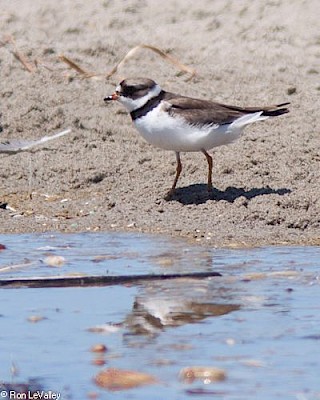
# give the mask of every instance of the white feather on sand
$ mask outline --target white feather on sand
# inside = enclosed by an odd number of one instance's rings
[[[20,152],[29,150],[35,146],[42,144],[49,141],[60,137],[70,133],[72,129],[67,129],[63,131],[49,136],[43,136],[42,138],[35,140],[30,140],[14,139],[6,140],[2,142],[0,142],[0,154],[15,154]]]

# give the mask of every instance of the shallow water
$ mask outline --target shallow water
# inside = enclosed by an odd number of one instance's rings
[[[204,249],[182,241],[146,235],[89,233],[66,235],[0,235],[0,243],[7,247],[0,252],[0,279],[40,276],[71,276],[75,274],[97,275],[164,274],[173,272],[218,271],[223,276],[204,279],[180,279],[103,287],[32,289],[24,288],[0,289],[0,380],[6,390],[12,384],[31,382],[32,389],[51,390],[65,398],[83,399],[95,394],[101,398],[162,399],[209,398],[238,399],[320,399],[320,358],[319,354],[320,326],[320,247],[274,247],[236,250],[224,249]],[[111,367],[146,372],[158,378],[156,384],[133,389],[113,392],[96,386],[93,379],[100,370]],[[227,377],[225,381],[206,384],[199,380],[184,382],[179,379],[179,373],[184,366],[216,366],[224,370]],[[50,254],[64,257],[65,263],[58,267],[49,267],[45,261]],[[100,343],[107,346],[107,352],[100,356],[90,351],[92,346]],[[44,318],[36,322],[29,322],[34,316]],[[95,365],[97,358],[106,364],[102,366]]]

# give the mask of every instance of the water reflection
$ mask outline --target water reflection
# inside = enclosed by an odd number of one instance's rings
[[[225,286],[219,277],[202,280],[194,279],[176,279],[173,281],[161,282],[146,284],[139,287],[139,293],[136,297],[133,305],[132,310],[125,320],[125,326],[128,333],[137,335],[156,334],[160,333],[164,328],[180,326],[191,323],[199,322],[211,317],[221,316],[240,309],[241,305],[235,302],[233,298],[233,289]]]
[[[236,250],[199,248],[182,241],[138,235],[100,234],[89,235],[34,235],[12,236],[0,235],[0,242],[7,246],[1,253],[0,267],[27,259],[34,267],[1,272],[0,278],[64,275],[78,273],[99,276],[120,276],[216,271],[224,276],[201,279],[177,279],[162,281],[141,281],[103,287],[89,287],[22,289],[0,289],[0,369],[2,382],[23,382],[27,385],[36,376],[42,387],[63,393],[65,398],[89,398],[89,393],[103,399],[107,394],[95,386],[93,378],[105,367],[151,373],[160,384],[120,393],[107,392],[108,399],[127,398],[134,400],[185,398],[192,396],[220,396],[227,400],[286,398],[319,398],[319,358],[318,354],[320,315],[319,267],[320,248],[265,248]],[[179,372],[189,366],[217,367],[225,371],[226,380],[208,385],[199,381],[183,382],[179,379]],[[67,261],[63,266],[54,268],[44,265],[41,261],[49,253],[65,257]],[[100,359],[89,349],[100,343],[108,349]],[[10,371],[13,362],[21,374],[14,378]]]

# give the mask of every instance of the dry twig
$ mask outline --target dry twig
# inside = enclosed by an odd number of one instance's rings
[[[208,271],[204,272],[176,273],[168,274],[154,274],[132,275],[100,276],[62,276],[23,278],[11,279],[0,279],[0,287],[31,287],[35,288],[54,287],[72,287],[83,286],[81,287],[98,286],[120,285],[129,284],[138,284],[147,281],[153,281],[179,279],[183,278],[198,279],[217,277],[222,277],[220,273],[213,271]]]

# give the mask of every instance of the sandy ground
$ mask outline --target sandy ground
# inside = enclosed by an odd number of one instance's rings
[[[180,0],[160,2],[155,0],[97,1],[61,0],[57,2],[38,0],[0,0],[0,94],[1,100],[0,121],[1,139],[33,139],[71,127],[71,134],[34,150],[14,155],[0,154],[0,203],[7,203],[10,208],[0,210],[0,233],[56,231],[119,230],[160,233],[186,237],[213,246],[237,246],[275,244],[320,244],[319,100],[320,96],[320,2],[316,0],[275,0],[271,1],[230,0],[202,1]],[[111,93],[119,79],[129,76],[151,77],[168,90],[195,97],[201,97],[231,104],[252,106],[291,101],[290,114],[252,125],[238,142],[214,150],[214,191],[209,195],[206,189],[207,163],[202,153],[182,154],[183,172],[176,195],[168,202],[164,197],[173,180],[175,169],[175,153],[162,151],[147,144],[133,128],[130,118],[118,104],[104,105],[103,97]],[[84,79],[57,58],[62,53],[89,70],[107,73],[131,48],[143,43],[156,46],[197,70],[197,76],[189,82],[177,69],[149,51],[140,51],[111,79]],[[30,73],[13,54],[16,50],[25,55],[35,70]]]

